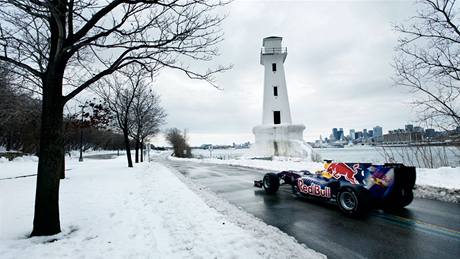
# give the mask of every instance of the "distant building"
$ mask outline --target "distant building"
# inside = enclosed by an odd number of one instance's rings
[[[379,126],[375,126],[373,129],[373,138],[375,142],[382,142],[383,140],[383,128]]]
[[[367,139],[368,138],[368,134],[367,129],[363,129],[362,136],[363,139]]]
[[[426,129],[424,135],[427,138],[432,138],[436,137],[436,131],[434,129],[428,128],[430,129]]]
[[[424,129],[422,127],[418,126],[417,126],[413,128],[413,132],[417,132],[422,133],[424,132]]]
[[[344,138],[344,133],[343,128],[340,128],[337,132],[338,135],[337,140],[343,140]]]
[[[392,131],[387,134],[383,135],[383,143],[386,144],[407,144],[412,143],[421,142],[423,141],[423,137],[422,133],[418,132],[406,132],[405,130],[399,131],[401,130],[395,130],[397,131]]]
[[[198,148],[205,149],[209,149],[213,147],[213,145],[211,144],[203,144]]]
[[[403,129],[395,129],[393,130],[389,130],[389,134],[404,133],[407,131]]]
[[[351,140],[355,140],[355,130],[354,129],[350,129],[349,134],[350,134],[350,138]]]
[[[339,138],[338,133],[338,129],[337,128],[333,128],[332,131],[332,136],[334,139],[332,140],[338,140]]]
[[[405,125],[405,131],[408,132],[413,132],[414,130],[414,126],[412,124],[409,124]]]

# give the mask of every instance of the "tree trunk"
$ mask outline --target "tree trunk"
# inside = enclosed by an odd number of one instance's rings
[[[8,135],[6,143],[6,151],[10,151],[11,149],[11,144],[12,146],[11,139],[11,135],[9,132]]]
[[[141,141],[140,146],[141,152],[140,157],[140,161],[143,162],[144,162],[144,145],[143,141]]]
[[[49,56],[54,58],[49,60],[42,82],[42,107],[40,137],[40,153],[38,165],[35,205],[33,228],[31,236],[53,235],[60,232],[59,205],[59,188],[60,178],[63,173],[64,167],[63,163],[64,157],[64,139],[63,108],[65,104],[62,96],[63,80],[66,63],[66,59],[63,58],[62,45],[64,36],[65,36],[67,5],[61,1],[53,1],[52,6],[56,8],[57,17],[49,17],[50,39]]]
[[[137,140],[135,140],[135,163],[139,163],[139,141]]]
[[[62,166],[60,174],[60,179],[65,179],[65,151],[64,154],[62,158]]]
[[[124,139],[126,154],[127,155],[128,167],[133,167],[133,165],[131,155],[130,148],[129,137],[127,127],[126,125],[126,130],[123,130]]]
[[[56,78],[55,72],[51,72],[43,87],[42,117],[40,143],[40,151],[37,175],[37,180],[33,229],[31,236],[53,235],[60,232],[59,205],[59,187],[60,177],[63,170],[64,145],[63,138],[63,105],[61,101],[61,96],[62,86]]]

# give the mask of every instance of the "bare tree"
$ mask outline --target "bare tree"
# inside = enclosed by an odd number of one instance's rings
[[[436,146],[430,145],[413,143],[415,144],[411,145],[387,146],[384,145],[376,147],[376,149],[387,163],[402,163],[409,166],[415,166],[421,168],[435,168],[448,166],[452,166],[453,161],[449,161],[448,155],[451,154],[456,155],[455,150],[450,148],[446,146]]]
[[[460,104],[459,100],[460,90],[460,20],[459,13],[460,7],[455,0],[423,0],[419,2],[420,7],[416,15],[410,19],[408,24],[396,25],[395,30],[401,34],[394,64],[396,71],[395,84],[408,88],[416,95],[414,103],[420,114],[420,119],[430,125],[446,130],[450,130],[460,126]]]
[[[133,126],[131,131],[131,135],[135,142],[135,162],[139,163],[139,149],[140,151],[140,161],[143,162],[143,149],[146,137],[153,136],[159,132],[159,128],[165,122],[166,114],[164,110],[160,105],[160,98],[145,83],[145,81],[141,81],[141,84],[137,91],[132,109],[132,122]]]
[[[16,89],[11,73],[6,64],[0,62],[0,144],[5,146],[7,151],[12,149],[28,153],[38,153],[39,135],[39,130],[40,124],[39,117],[41,105],[41,101],[39,99],[35,98],[29,93],[25,93]]]
[[[142,73],[136,73],[132,72],[124,76],[122,73],[113,74],[108,78],[104,79],[105,84],[99,84],[97,92],[102,99],[103,99],[114,118],[114,126],[120,130],[124,137],[124,141],[128,165],[128,167],[133,167],[130,145],[130,141],[129,137],[133,127],[132,116],[132,110],[136,96],[137,96],[140,88],[143,87]]]
[[[173,147],[174,152],[173,155],[177,157],[191,157],[191,149],[189,145],[187,143],[187,139],[184,132],[184,135],[179,129],[175,128],[172,128],[166,131],[166,139]]]
[[[219,67],[205,71],[200,71],[189,66],[197,61],[209,61],[217,54],[216,45],[223,39],[219,26],[224,17],[216,13],[216,8],[225,4],[220,1],[184,0],[117,0],[104,2],[88,0],[0,0],[0,61],[9,63],[12,67],[12,71],[22,77],[24,87],[28,87],[42,95],[42,107],[40,147],[34,217],[34,226],[31,235],[52,235],[60,232],[59,207],[59,178],[63,165],[64,152],[63,143],[63,108],[66,103],[82,91],[106,76],[129,65],[135,65],[140,69],[154,73],[165,66],[183,71],[191,78],[205,80],[213,84],[213,75],[228,68]]]
[[[65,148],[66,153],[76,149],[80,149],[80,157],[82,156],[82,152],[90,148],[94,148],[94,142],[89,142],[85,136],[84,132],[88,133],[95,130],[104,130],[109,124],[111,122],[110,111],[101,100],[97,100],[94,98],[91,100],[87,100],[76,109],[72,111],[67,105],[67,112],[64,118]],[[78,136],[74,137],[76,133]]]

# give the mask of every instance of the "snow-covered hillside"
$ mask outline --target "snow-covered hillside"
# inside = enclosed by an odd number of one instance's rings
[[[299,244],[291,237],[236,208],[226,210],[239,215],[227,215],[207,205],[199,195],[192,191],[167,168],[157,163],[144,163],[128,170],[124,156],[115,159],[105,160],[94,160],[86,159],[82,164],[73,159],[67,162],[67,178],[61,181],[60,204],[62,233],[51,237],[41,237],[27,238],[32,228],[35,177],[13,178],[22,175],[30,175],[35,173],[37,164],[36,159],[21,158],[16,161],[0,161],[0,258],[316,258],[324,256]],[[245,225],[239,224],[234,218],[243,218]]]

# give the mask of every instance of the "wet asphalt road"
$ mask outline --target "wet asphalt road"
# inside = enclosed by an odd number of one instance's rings
[[[375,210],[363,219],[351,219],[341,214],[336,207],[309,200],[305,200],[297,198],[291,194],[289,186],[283,186],[276,195],[268,195],[261,189],[252,187],[254,179],[261,179],[266,171],[241,167],[160,160],[160,162],[179,171],[179,172],[211,190],[239,207],[294,237],[300,242],[315,250],[325,254],[330,258],[460,258],[460,205],[423,199],[415,199],[404,211],[392,214]]]

